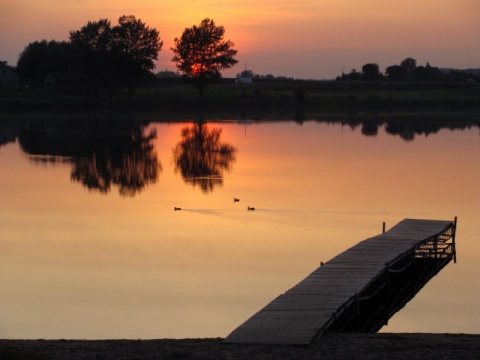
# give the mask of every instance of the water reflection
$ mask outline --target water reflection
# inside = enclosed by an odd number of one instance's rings
[[[80,183],[89,189],[105,194],[110,192],[113,186],[118,187],[121,196],[133,196],[139,192],[148,185],[156,182],[162,169],[155,152],[152,141],[157,137],[154,129],[145,135],[142,125],[133,123],[123,124],[104,123],[100,121],[86,121],[67,125],[54,122],[45,122],[31,123],[21,126],[19,134],[19,143],[24,152],[32,155],[31,160],[37,163],[68,163],[72,164],[71,180]]]
[[[201,120],[189,127],[184,127],[181,131],[181,140],[178,142],[173,150],[175,168],[175,172],[180,172],[185,182],[198,187],[205,193],[213,191],[216,186],[222,186],[223,182],[223,173],[230,170],[232,165],[236,160],[236,150],[232,145],[220,141],[222,128],[209,128],[205,122]]]
[[[129,133],[129,126],[95,124],[94,120],[78,119],[74,123],[64,119],[53,124],[34,121],[40,135],[27,128],[20,138],[24,148],[39,156],[27,156],[63,163],[43,169],[30,165],[16,143],[0,147],[0,194],[0,243],[2,323],[0,333],[4,338],[131,338],[223,337],[270,301],[296,284],[323,261],[327,261],[362,240],[379,233],[383,221],[389,226],[407,217],[441,219],[459,216],[462,233],[458,240],[462,260],[434,279],[400,312],[389,321],[387,332],[478,332],[478,287],[474,287],[480,261],[476,236],[480,231],[480,188],[479,131],[441,131],[432,136],[415,136],[414,141],[407,142],[386,133],[383,121],[375,138],[366,138],[361,132],[361,121],[352,132],[347,121],[321,122],[305,121],[302,127],[293,122],[259,123],[252,121],[245,139],[246,121],[242,123],[204,124],[207,128],[222,127],[220,142],[226,141],[236,148],[236,161],[230,164],[232,176],[224,170],[224,183],[206,196],[199,187],[183,181],[180,170],[174,175],[173,150],[182,139],[183,128],[195,128],[193,123],[160,123],[147,127],[157,129],[157,139],[152,141],[164,171],[157,170],[160,181],[128,201],[118,196],[116,185],[111,185],[111,196],[91,196],[79,182],[69,182],[75,158],[93,153],[92,136],[107,143],[110,131]],[[87,128],[98,129],[104,133],[90,136]],[[47,152],[44,142],[57,148],[57,152]],[[174,212],[176,206],[194,210]],[[247,212],[248,205],[257,207],[257,211]],[[232,201],[234,196],[241,198],[239,204]]]
[[[365,119],[354,116],[345,121],[340,121],[344,124],[348,124],[353,129],[360,125],[362,134],[366,136],[377,136],[379,129],[383,124],[385,130],[389,135],[399,136],[406,141],[413,141],[416,135],[424,135],[426,136],[437,133],[442,129],[457,130],[462,130],[473,127],[480,127],[480,120],[476,119],[467,119],[457,118],[451,119],[447,118],[412,116],[414,117],[382,117],[373,115]]]
[[[368,136],[375,136],[378,134],[378,130],[381,123],[380,123],[374,119],[367,119],[362,122],[362,127],[361,131],[363,135]]]

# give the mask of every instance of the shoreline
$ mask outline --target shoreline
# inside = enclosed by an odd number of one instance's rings
[[[328,333],[308,346],[266,345],[222,344],[223,338],[131,340],[40,340],[0,339],[0,359],[5,360],[15,359],[28,360],[116,360],[193,359],[256,360],[279,359],[301,360],[305,359],[340,360],[353,359],[364,360],[387,359],[391,360],[418,359],[471,359],[480,358],[480,334],[394,333],[357,334],[335,333]]]

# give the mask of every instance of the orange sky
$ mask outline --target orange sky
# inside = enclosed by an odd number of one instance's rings
[[[161,2],[157,0],[138,0],[134,2],[123,0],[77,0],[73,1],[55,0],[0,0],[0,60],[7,60],[9,64],[16,65],[19,53],[31,42],[44,39],[67,40],[70,30],[76,30],[90,21],[108,17],[114,24],[121,15],[132,14],[159,30],[165,45],[159,55],[158,70],[176,70],[171,61],[173,38],[180,36],[184,28],[197,24],[205,17],[213,18],[217,24],[225,26],[227,39],[234,41],[239,64],[223,76],[233,76],[247,67],[256,73],[292,76],[298,78],[332,78],[353,68],[360,70],[365,63],[377,62],[383,72],[387,66],[398,64],[406,57],[414,57],[420,66],[429,61],[432,66],[461,68],[480,67],[480,2],[476,0],[362,0],[326,0],[322,1],[302,0],[266,0],[260,1],[178,0],[174,2]]]

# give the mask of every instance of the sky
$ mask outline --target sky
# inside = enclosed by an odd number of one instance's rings
[[[407,57],[416,58],[418,66],[427,64],[443,68],[480,68],[480,0],[241,0],[179,0],[171,1],[149,0],[0,0],[0,59],[16,66],[19,55],[30,42],[45,40],[68,41],[69,31],[78,30],[88,22],[106,18],[115,24],[121,15],[133,15],[159,31],[164,44],[156,63],[156,71],[164,70],[177,71],[172,61],[173,54],[171,49],[175,37],[180,37],[184,29],[198,24],[205,18],[213,19],[216,24],[225,26],[225,39],[234,42],[239,63],[231,69],[224,71],[223,76],[231,77],[246,69],[252,70],[255,74],[293,77],[303,79],[330,79],[354,69],[360,71],[365,63],[377,63],[383,73],[387,66],[398,64]]]

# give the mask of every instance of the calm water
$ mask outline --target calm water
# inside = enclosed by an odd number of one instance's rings
[[[381,330],[388,332],[451,332],[480,333],[480,244],[480,135],[478,127],[453,131],[444,129],[426,136],[403,132],[404,137],[391,135],[381,126],[376,136],[364,136],[360,127],[310,122],[301,125],[291,122],[241,124],[229,121],[198,126],[192,123],[152,124],[142,130],[108,132],[92,133],[92,127],[67,129],[49,124],[23,128],[16,140],[0,146],[0,338],[158,338],[223,337],[281,293],[289,289],[324,262],[362,240],[381,232],[383,220],[390,227],[406,217],[451,220],[458,215],[457,244],[458,264],[451,263],[426,285],[424,289]]]

